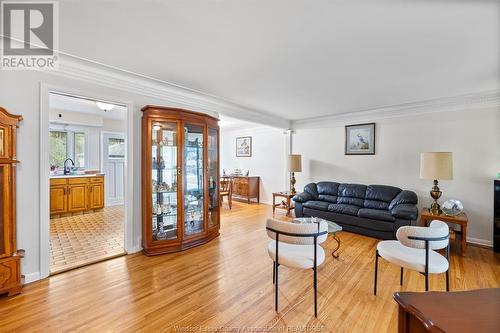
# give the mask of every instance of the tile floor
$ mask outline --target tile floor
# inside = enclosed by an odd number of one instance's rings
[[[124,206],[115,206],[107,207],[98,212],[72,216],[50,219],[50,245],[51,259],[50,270],[51,274],[55,274],[92,263],[126,254],[123,247],[124,237]]]

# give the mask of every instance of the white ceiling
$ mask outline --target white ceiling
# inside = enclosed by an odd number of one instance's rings
[[[90,114],[98,116],[107,119],[124,120],[126,114],[127,108],[123,106],[119,105],[115,105],[114,108],[105,112],[96,106],[96,101],[90,99],[80,98],[70,96],[51,93],[49,96],[49,105],[51,109],[57,110],[61,110],[69,112],[74,112]]]
[[[60,49],[68,53],[215,95],[252,108],[294,120],[356,111],[490,90],[500,89],[499,57],[500,52],[500,3],[496,0],[275,0],[210,0],[82,1],[60,1]]]

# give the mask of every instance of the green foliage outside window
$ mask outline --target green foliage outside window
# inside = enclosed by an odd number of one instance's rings
[[[67,158],[67,133],[59,131],[50,131],[49,140],[50,153],[49,155],[50,161],[50,165],[60,168],[63,167],[64,160]]]

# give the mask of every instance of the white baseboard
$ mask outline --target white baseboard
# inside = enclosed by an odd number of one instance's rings
[[[25,274],[25,284],[37,281],[41,279],[41,277],[40,272],[35,272],[33,273]]]
[[[487,247],[493,247],[493,241],[480,239],[476,238],[467,237],[467,242],[473,244],[479,245]]]
[[[142,251],[142,246],[134,246],[128,249],[126,249],[128,255],[129,254],[137,253],[141,251]]]

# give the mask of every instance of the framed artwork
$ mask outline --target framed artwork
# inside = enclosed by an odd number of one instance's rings
[[[360,124],[352,125],[345,126],[345,132],[346,136],[345,141],[345,155],[375,155],[375,123],[368,123],[364,124]]]
[[[236,157],[251,157],[252,155],[252,138],[253,137],[250,136],[246,137],[237,137],[236,140]]]

